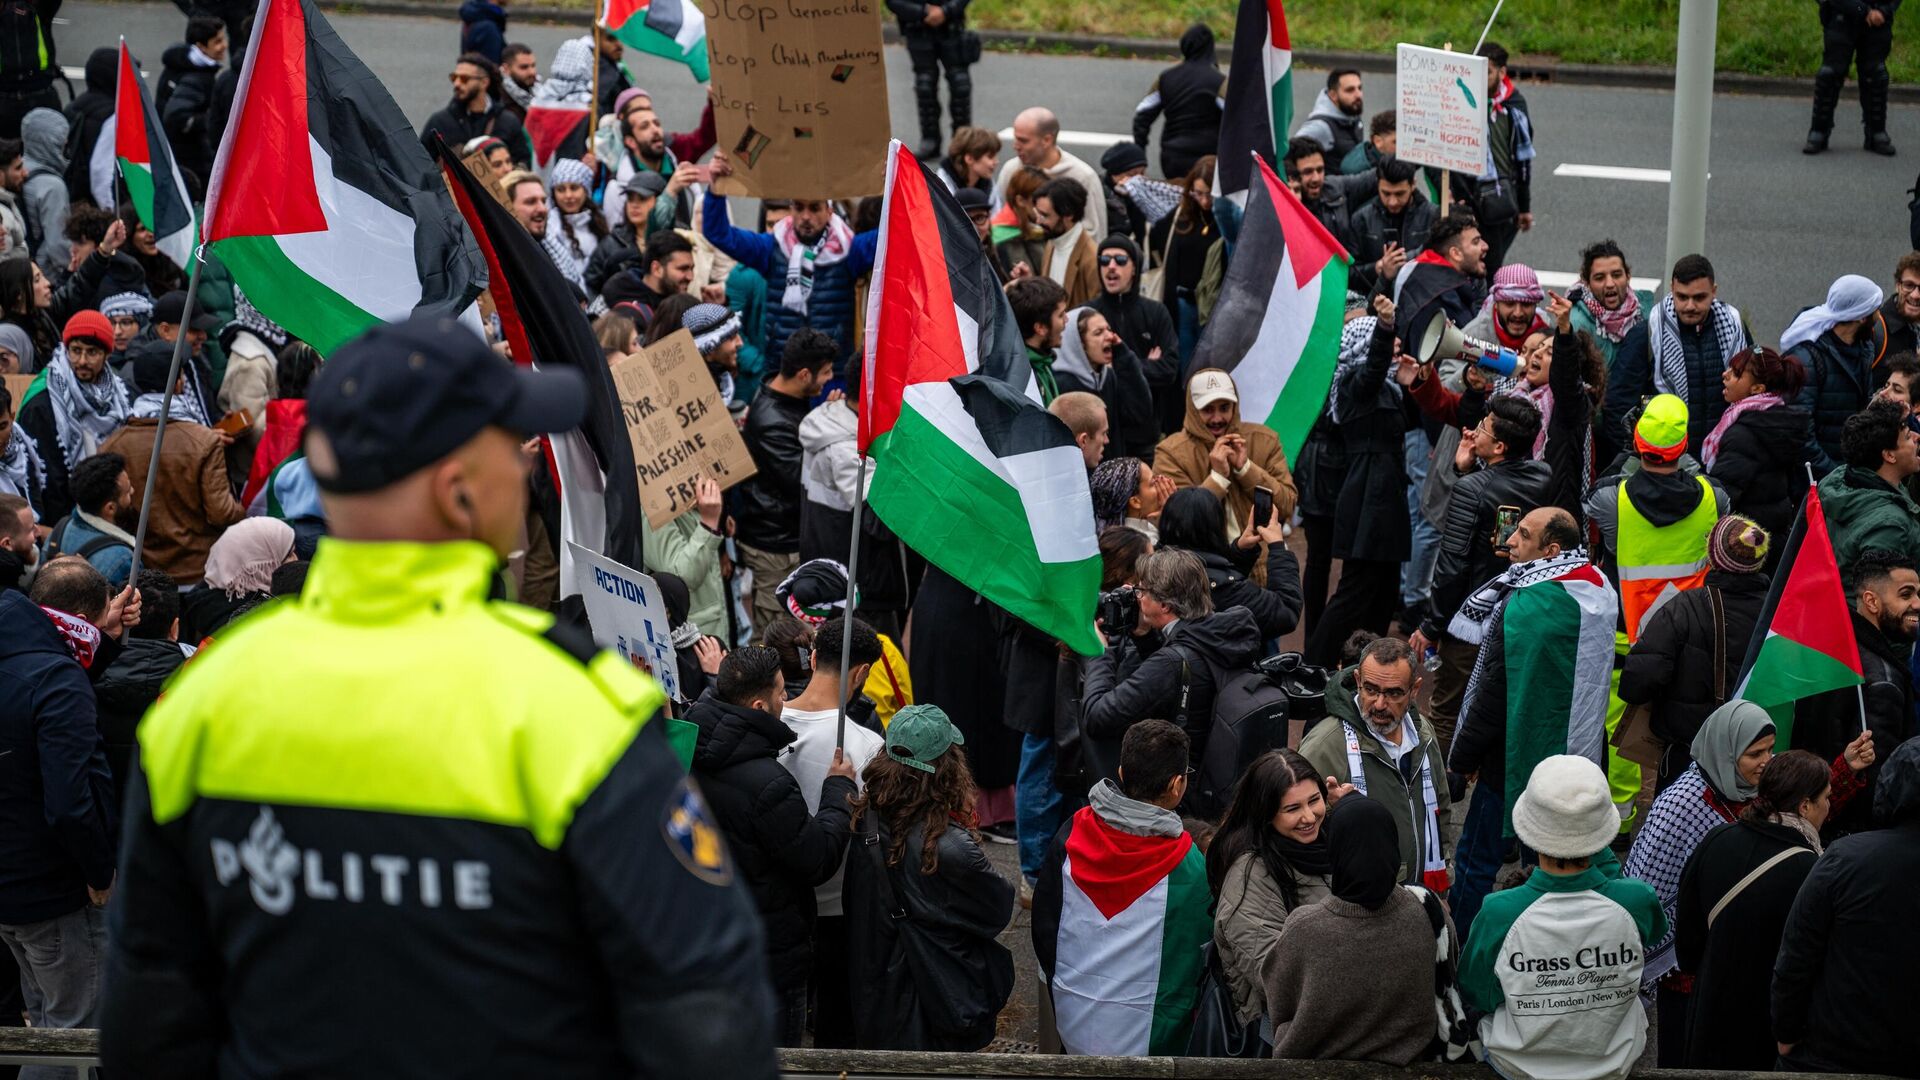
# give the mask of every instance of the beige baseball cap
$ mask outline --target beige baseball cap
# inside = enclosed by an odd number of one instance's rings
[[[1209,370],[1196,373],[1189,385],[1190,400],[1195,408],[1203,408],[1211,403],[1223,400],[1238,403],[1237,392],[1231,379],[1224,371]]]

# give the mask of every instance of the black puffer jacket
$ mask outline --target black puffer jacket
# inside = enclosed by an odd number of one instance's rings
[[[875,816],[864,817],[849,856],[844,895],[849,941],[847,957],[855,1041],[857,1048],[970,1052],[979,1050],[994,1038],[997,1016],[1011,994],[1014,976],[1010,951],[996,940],[1012,918],[1015,893],[965,828],[950,821],[936,843],[938,866],[933,874],[920,873],[924,833],[917,823],[906,833],[900,866],[886,868],[884,859],[893,831]],[[918,973],[909,958],[908,935],[916,955],[938,959]]]
[[[1805,409],[1791,405],[1776,405],[1768,409],[1740,414],[1725,431],[1708,474],[1726,491],[1732,511],[1750,517],[1769,531],[1774,539],[1768,568],[1775,567],[1809,482],[1803,463],[1810,416]]]
[[[1159,633],[1149,633],[1109,648],[1103,655],[1083,661],[1083,727],[1088,736],[1117,742],[1133,723],[1152,717],[1178,723],[1183,684],[1189,688],[1184,727],[1190,739],[1190,760],[1201,760],[1210,730],[1217,673],[1238,670],[1252,664],[1260,655],[1264,642],[1252,611],[1235,605],[1209,615],[1177,621],[1163,644]],[[1138,655],[1139,663],[1123,680],[1119,673]]]
[[[1920,743],[1909,741],[1886,760],[1874,799],[1883,828],[1839,839],[1827,848],[1799,892],[1790,911],[1773,973],[1771,999],[1774,1039],[1793,1046],[1780,1068],[1799,1072],[1872,1073],[1920,1077],[1920,1025],[1912,1022],[1912,973],[1920,967],[1920,935],[1913,931],[1913,897],[1920,892]]]
[[[1153,121],[1164,114],[1161,144],[1162,175],[1171,180],[1181,180],[1201,157],[1214,153],[1218,143],[1222,112],[1220,101],[1226,77],[1217,64],[1214,32],[1204,24],[1196,24],[1185,30],[1179,42],[1183,62],[1163,70],[1133,118],[1133,140],[1142,148],[1147,147]]]
[[[1860,774],[1875,794],[1874,799],[1857,798],[1832,816],[1823,831],[1830,835],[1858,831],[1871,827],[1874,814],[1880,812],[1879,795],[1874,786],[1897,746],[1915,736],[1914,690],[1910,670],[1911,645],[1892,642],[1877,627],[1856,612],[1850,615],[1865,684],[1859,688],[1849,687],[1803,698],[1796,704],[1792,748],[1810,750],[1825,760],[1834,761],[1861,731],[1862,693],[1867,727],[1873,734],[1876,762]]]
[[[1618,691],[1621,700],[1631,705],[1650,704],[1652,729],[1671,745],[1688,747],[1707,716],[1730,697],[1739,684],[1740,670],[1770,583],[1765,573],[1734,574],[1713,568],[1701,588],[1682,591],[1646,618],[1621,672]],[[1719,591],[1725,618],[1725,696],[1716,695],[1714,593]]]
[[[1276,638],[1290,633],[1297,624],[1303,605],[1298,558],[1283,544],[1270,544],[1267,550],[1267,575],[1265,588],[1252,581],[1240,567],[1223,555],[1209,551],[1195,551],[1207,570],[1215,611],[1238,607],[1252,612],[1262,638]]]
[[[602,238],[589,258],[582,278],[590,295],[598,295],[613,276],[630,267],[637,265],[642,255],[640,247],[636,244],[634,227],[623,218],[609,227],[609,235]]]
[[[214,149],[211,138],[215,85],[222,69],[220,65],[204,67],[192,63],[189,45],[177,44],[163,52],[162,60],[165,70],[155,98],[165,131],[180,169],[194,178],[187,181],[196,193],[203,190],[211,171]]]
[[[743,881],[747,884],[765,924],[773,983],[778,989],[804,984],[811,969],[811,935],[816,913],[814,888],[832,878],[846,851],[850,813],[847,801],[857,792],[853,779],[830,775],[823,781],[818,813],[810,816],[797,780],[777,761],[781,749],[794,741],[796,735],[776,717],[754,709],[729,704],[710,695],[695,703],[685,718],[699,727],[691,771],[714,813]]]
[[[749,410],[743,436],[758,471],[735,491],[733,507],[739,542],[773,553],[794,553],[799,551],[801,506],[805,496],[802,480],[803,453],[798,428],[810,408],[807,400],[779,392],[768,384],[761,387]]]
[[[1796,403],[1811,414],[1811,432],[1806,447],[1806,459],[1812,463],[1817,474],[1823,475],[1844,461],[1840,438],[1845,420],[1861,410],[1886,378],[1886,369],[1873,366],[1884,340],[1877,322],[1869,322],[1867,331],[1860,333],[1852,344],[1844,343],[1832,329],[1787,351],[1806,366],[1807,380]]]
[[[153,640],[129,637],[124,649],[98,677],[95,687],[100,732],[117,793],[124,792],[129,773],[136,726],[147,709],[157,700],[166,681],[182,666],[186,658],[176,642],[165,640]]]
[[[116,103],[118,49],[102,46],[90,53],[84,68],[86,89],[72,100],[63,111],[70,124],[66,175],[70,204],[77,205],[94,202],[90,172],[92,152],[105,120],[115,113]]]
[[[1461,477],[1453,488],[1436,563],[1431,596],[1434,615],[1421,629],[1429,639],[1437,639],[1449,619],[1472,591],[1509,565],[1493,548],[1498,507],[1516,506],[1522,515],[1549,502],[1551,468],[1541,460],[1504,461]],[[1435,468],[1450,468],[1452,463],[1437,463]]]

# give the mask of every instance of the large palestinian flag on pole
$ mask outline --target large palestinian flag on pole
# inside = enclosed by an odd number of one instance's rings
[[[1190,1035],[1205,944],[1211,939],[1210,896],[1203,854],[1184,830],[1176,836],[1139,836],[1112,828],[1089,806],[1078,811],[1064,845],[1058,917],[1050,991],[1063,1048],[1067,1054],[1135,1056],[1184,1055]],[[1036,896],[1035,930],[1044,933],[1042,904]]]
[[[1025,392],[1034,379],[1007,300],[994,277],[972,224],[942,185],[896,140],[890,145],[883,212],[868,307],[859,447],[875,464],[867,502],[902,540],[936,566],[1030,625],[1088,656],[1102,651],[1092,620],[1101,573],[1084,458],[1066,426]]]
[[[1746,657],[1741,682],[1734,696],[1763,706],[1774,719],[1778,747],[1790,748],[1796,700],[1864,682],[1850,611],[1817,487],[1810,487],[1779,564],[1787,570],[1774,578]]]
[[[622,42],[639,51],[687,65],[697,80],[703,83],[709,81],[709,70],[705,16],[694,0],[600,0],[600,24]]]
[[[1521,577],[1500,611],[1506,663],[1506,736],[1504,834],[1512,835],[1511,808],[1539,762],[1550,756],[1566,754],[1588,758],[1603,769],[1607,767],[1606,730],[1619,601],[1609,582],[1580,551],[1514,568]]]
[[[438,156],[459,209],[474,234],[489,271],[490,291],[515,362],[541,368],[572,365],[584,374],[591,401],[587,420],[580,428],[545,439],[548,466],[561,498],[561,538],[636,570],[644,570],[644,523],[632,450],[613,380],[588,320],[567,281],[531,234],[488,192],[460,160],[458,149],[439,142]],[[578,593],[570,544],[559,542],[561,597]]]
[[[204,237],[260,312],[324,354],[378,322],[398,320],[418,308],[457,316],[466,310],[485,286],[485,265],[415,131],[380,82],[339,38],[311,0],[262,0],[232,111],[217,157],[206,200]]]
[[[1215,367],[1229,371],[1237,385],[1241,420],[1267,425],[1278,435],[1288,459],[1296,461],[1307,435],[1323,410],[1338,361],[1350,256],[1269,167],[1265,159],[1245,154],[1254,179],[1239,239],[1216,305],[1187,370]]]
[[[104,124],[95,152],[108,147],[141,223],[154,232],[160,251],[182,268],[188,267],[195,243],[193,205],[152,99],[139,74],[123,36],[120,42],[115,112]]]
[[[1290,134],[1292,114],[1291,47],[1283,0],[1240,0],[1234,35],[1218,143],[1215,194],[1243,206],[1256,177],[1249,165],[1250,155],[1257,154],[1270,167],[1278,166]]]

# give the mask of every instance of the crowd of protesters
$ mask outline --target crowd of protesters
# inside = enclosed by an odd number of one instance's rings
[[[678,652],[680,752],[758,919],[777,1045],[975,1051],[991,1044],[1015,983],[1007,935],[1016,907],[1031,909],[1046,1045],[1070,1053],[1490,1062],[1504,1077],[1624,1077],[1650,1048],[1661,1066],[1920,1074],[1920,1038],[1901,1004],[1920,946],[1908,908],[1920,871],[1920,718],[1913,644],[1920,631],[1920,251],[1900,259],[1887,284],[1847,273],[1770,348],[1718,288],[1706,255],[1680,258],[1657,297],[1633,290],[1628,252],[1599,236],[1582,252],[1578,292],[1553,294],[1524,261],[1535,125],[1498,45],[1488,43],[1490,164],[1434,206],[1426,173],[1396,158],[1393,110],[1366,113],[1362,74],[1336,69],[1277,164],[1306,208],[1355,258],[1328,405],[1296,454],[1243,411],[1235,375],[1192,363],[1232,262],[1234,222],[1211,199],[1223,86],[1210,29],[1196,25],[1138,106],[1133,136],[1089,163],[1060,146],[1061,118],[1040,105],[1012,116],[1012,147],[972,120],[965,4],[888,3],[908,36],[928,163],[967,215],[1005,293],[1041,398],[1083,450],[1102,559],[1101,655],[1082,658],[934,566],[864,507],[855,447],[866,286],[876,259],[879,200],[768,199],[744,222],[708,184],[730,168],[708,109],[674,134],[609,38],[566,41],[544,74],[497,4],[468,0],[449,102],[423,129],[485,159],[500,197],[576,292],[610,364],[688,330],[758,470],[643,537]],[[183,273],[89,163],[111,104],[116,50],[99,49],[67,111],[41,104],[0,145],[0,373],[27,377],[0,389],[0,941],[0,1023],[95,1027],[136,727],[172,678],[261,610],[314,607],[306,572],[337,531],[303,448],[308,392],[328,361],[261,314],[210,254],[189,305]],[[1856,649],[1863,682],[1770,711],[1740,698],[1740,675],[1810,487],[1819,492],[1850,620],[1832,647]],[[199,197],[231,105],[246,23],[196,13],[167,57],[156,104],[183,175]],[[559,500],[535,466],[506,589],[576,626],[585,610],[558,580]],[[522,118],[531,102],[586,100],[598,64],[592,136],[537,171]],[[1435,315],[1514,359],[1513,369],[1414,354]],[[1285,701],[1287,721],[1246,754],[1248,697]],[[854,609],[844,560],[861,535]],[[1161,178],[1145,150],[1158,122]]]

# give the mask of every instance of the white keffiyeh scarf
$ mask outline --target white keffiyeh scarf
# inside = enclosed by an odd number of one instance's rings
[[[0,449],[0,488],[33,501],[32,491],[43,488],[46,480],[46,471],[34,438],[15,425],[4,449]]]
[[[57,348],[46,372],[45,392],[50,395],[60,451],[69,467],[96,453],[100,442],[124,424],[130,415],[130,401],[125,385],[111,370],[103,370],[96,382],[88,383],[77,379],[63,345]]]
[[[188,378],[188,391],[175,394],[168,410],[169,422],[190,422],[210,427],[211,423],[197,393],[192,389],[194,380]],[[165,394],[158,392],[143,393],[134,400],[130,414],[132,418],[145,419],[157,419],[161,414]]]
[[[810,246],[799,242],[791,216],[773,225],[772,234],[780,250],[787,257],[787,271],[781,303],[785,309],[806,314],[817,270],[842,261],[849,254],[854,234],[851,228],[841,216],[834,214],[827,228]]]
[[[1428,825],[1423,831],[1425,842],[1421,880],[1424,885],[1437,891],[1448,886],[1447,872],[1441,845],[1441,823],[1438,816],[1437,797],[1432,775],[1431,758],[1420,745],[1418,732],[1410,718],[1402,718],[1403,753],[1418,755],[1421,788]],[[1363,797],[1369,795],[1362,758],[1360,737],[1353,723],[1342,719],[1351,782],[1356,792]]]
[[[1672,296],[1668,295],[1659,302],[1650,321],[1650,346],[1654,367],[1654,383],[1657,392],[1673,394],[1688,402],[1689,380],[1683,343]],[[1739,311],[1731,305],[1715,300],[1710,309],[1711,330],[1719,346],[1722,365],[1749,344]]]

